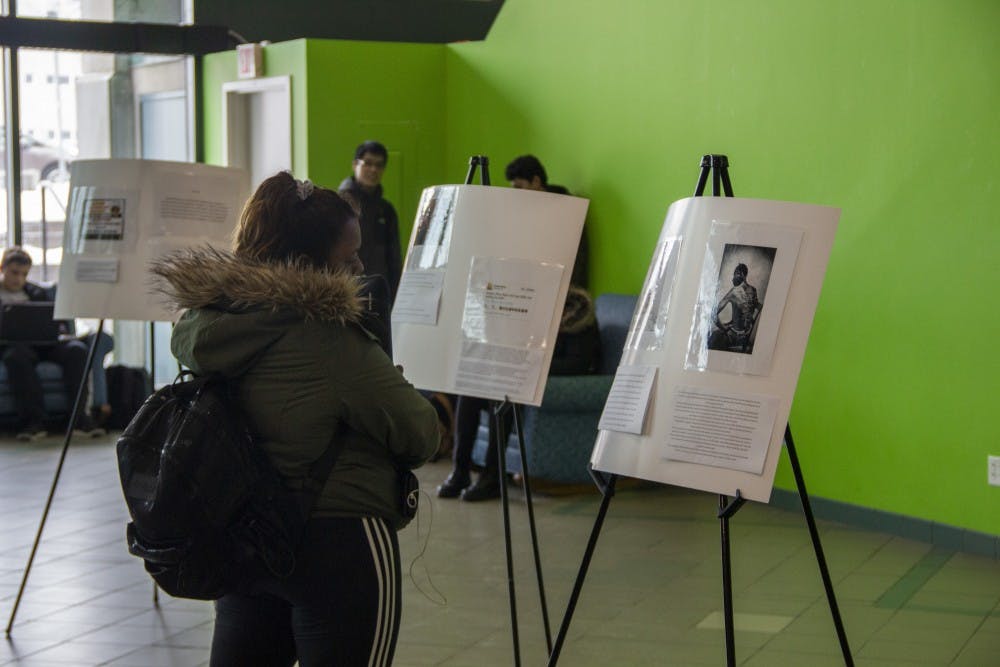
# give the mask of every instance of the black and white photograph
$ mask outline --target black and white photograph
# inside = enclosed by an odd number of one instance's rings
[[[711,371],[743,375],[768,375],[785,305],[801,242],[801,231],[793,229],[759,224],[716,220],[712,223],[704,254],[685,367],[690,370]]]
[[[757,322],[762,311],[777,248],[732,244],[725,244],[718,281],[718,299],[713,310],[712,331],[708,339],[708,349],[744,354],[752,354],[757,331]]]

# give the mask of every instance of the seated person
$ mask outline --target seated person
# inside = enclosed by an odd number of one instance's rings
[[[87,344],[90,345],[90,336],[99,336],[96,346],[91,368],[91,397],[90,414],[96,428],[106,428],[111,414],[111,407],[109,399],[106,370],[103,362],[105,358],[114,348],[114,338],[108,333],[101,331],[79,337]]]
[[[453,455],[453,470],[437,490],[438,497],[447,498],[460,497],[468,502],[500,498],[500,483],[498,455],[496,447],[495,421],[491,413],[489,424],[490,431],[484,469],[475,483],[471,482],[472,453],[480,422],[480,410],[489,410],[489,400],[460,395],[455,409],[455,431]],[[578,375],[596,372],[600,354],[600,341],[593,300],[584,289],[571,284],[568,292],[561,319],[550,368],[551,375]],[[505,443],[511,427],[512,414],[509,410],[501,425],[502,431],[500,440]]]
[[[88,350],[84,342],[66,335],[52,345],[35,346],[18,343],[5,344],[0,340],[0,357],[6,368],[19,418],[18,440],[35,441],[48,435],[45,426],[47,416],[44,409],[42,385],[35,368],[39,361],[47,360],[62,366],[67,395],[74,398],[86,371],[85,367]],[[5,250],[0,261],[0,305],[32,301],[49,301],[48,296],[43,288],[27,280],[32,263],[30,255],[20,247],[14,246]],[[94,437],[104,434],[103,430],[95,428],[85,410],[81,412],[73,429]],[[87,405],[87,387],[85,382],[80,405]]]
[[[568,189],[562,186],[548,183],[546,171],[538,158],[532,155],[524,155],[516,158],[506,166],[505,175],[512,188],[533,190],[559,194],[570,195]],[[585,227],[579,243],[570,283],[586,288],[588,281],[589,247]]]

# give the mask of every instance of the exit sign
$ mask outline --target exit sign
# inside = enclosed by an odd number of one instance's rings
[[[263,50],[260,44],[252,43],[254,44],[241,44],[237,46],[238,78],[254,78],[263,74]]]

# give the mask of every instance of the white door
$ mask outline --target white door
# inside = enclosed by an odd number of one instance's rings
[[[292,170],[292,142],[290,76],[229,82],[223,85],[223,121],[225,125],[223,135],[223,153],[227,166],[243,167],[250,174],[251,192],[264,179],[282,170]]]

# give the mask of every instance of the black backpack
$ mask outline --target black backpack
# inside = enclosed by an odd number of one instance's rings
[[[257,446],[235,401],[230,397],[230,383],[218,376],[202,376],[185,381],[181,378],[156,392],[147,399],[116,442],[121,484],[132,520],[127,527],[128,552],[143,559],[147,571],[162,589],[174,596],[211,601],[265,574],[286,578],[295,568],[295,551],[309,512],[333,465],[337,453],[333,441],[312,468],[301,492],[288,491],[263,449]]]
[[[108,392],[108,402],[112,408],[107,424],[108,428],[115,430],[124,429],[132,419],[145,400],[153,391],[150,375],[145,368],[134,368],[121,365],[112,365],[105,370]]]

